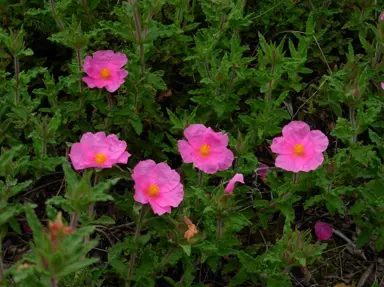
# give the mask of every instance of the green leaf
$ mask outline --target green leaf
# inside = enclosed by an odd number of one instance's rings
[[[25,210],[28,224],[32,232],[34,239],[35,243],[38,245],[43,242],[43,238],[44,234],[43,233],[43,229],[33,209],[29,207]]]
[[[115,224],[115,220],[113,218],[104,215],[99,218],[95,220],[93,220],[87,223],[89,225],[102,225],[104,226],[113,225]]]
[[[95,258],[85,258],[83,259],[78,261],[66,267],[58,273],[58,276],[63,277],[72,273],[74,273],[95,263],[99,261],[99,259]]]
[[[360,248],[367,244],[370,239],[372,235],[372,230],[369,228],[365,229],[363,229],[360,233],[357,239],[356,244],[358,248]]]
[[[12,187],[9,192],[8,194],[8,198],[12,197],[16,195],[27,188],[27,187],[31,185],[32,181],[33,180],[29,180],[22,183],[19,183]]]
[[[180,245],[188,257],[189,256],[191,255],[191,245],[187,244],[189,245],[184,245],[180,244]]]
[[[52,137],[53,137],[60,126],[61,124],[61,111],[59,110],[57,110],[54,116],[49,123],[47,129],[47,136]]]
[[[0,226],[4,224],[9,222],[11,220],[17,215],[23,212],[23,206],[19,204],[8,204],[8,205],[1,209],[0,218]]]
[[[131,124],[137,134],[140,135],[142,133],[143,127],[141,119],[137,116],[134,116],[136,117],[131,118]]]
[[[336,137],[343,141],[346,144],[350,142],[352,138],[355,134],[355,132],[352,127],[350,123],[350,122],[343,118],[338,118],[336,124],[335,128],[332,130],[331,135]]]
[[[116,272],[122,277],[126,276],[127,272],[127,265],[124,263],[119,259],[113,259],[109,261],[109,263]]]

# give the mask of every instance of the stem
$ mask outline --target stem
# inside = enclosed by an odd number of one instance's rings
[[[112,110],[112,101],[111,96],[108,92],[107,97],[107,101],[109,114]],[[107,115],[106,124],[107,128],[107,130],[111,122],[108,117]]]
[[[78,221],[79,217],[79,213],[76,213],[72,214],[70,225],[70,228],[71,226],[74,230],[76,228]]]
[[[64,31],[64,26],[62,22],[57,14],[55,6],[55,4],[54,0],[50,0],[50,5],[52,12],[54,18],[57,25],[60,29],[60,30]]]
[[[136,30],[136,40],[139,46],[139,52],[141,67],[141,75],[144,75],[145,71],[144,51],[144,47],[142,41],[142,30],[141,23],[140,21],[138,8],[135,8],[133,15],[134,17],[134,22]],[[137,2],[135,0],[131,0],[131,5],[133,5]]]
[[[93,203],[89,205],[88,210],[88,214],[89,218],[92,218],[93,216],[94,210],[94,206],[95,204]],[[97,173],[95,175],[93,187],[94,187],[98,184],[99,180],[99,177]],[[84,240],[84,244],[87,244],[89,241],[90,236],[88,235],[87,235]]]
[[[132,276],[136,258],[137,253],[135,252],[134,251],[131,255],[129,264],[128,275],[127,281],[125,285],[126,287],[130,287],[131,285],[131,281],[129,281],[129,278]],[[142,206],[137,223],[136,224],[136,229],[134,238],[134,242],[135,244],[140,236],[142,220],[144,216],[144,206]]]
[[[226,17],[227,16],[223,13],[221,17],[220,30],[223,31]]]
[[[188,12],[190,8],[190,1],[188,1],[186,7],[185,15],[187,12],[188,14]],[[187,20],[184,15],[183,28],[183,30],[186,26],[187,24]]]
[[[83,64],[82,66],[81,52],[81,48],[76,48],[76,53],[77,57],[78,67],[79,75],[82,71],[82,68]],[[82,79],[79,80],[79,85],[80,93],[83,93],[83,90]]]
[[[236,157],[234,164],[234,173],[236,174],[238,169],[239,163],[239,157]]]
[[[0,235],[0,283],[4,275],[4,267],[3,262],[2,247],[2,238]]]
[[[141,75],[144,75],[145,71],[145,67],[144,52],[144,48],[143,43],[139,43],[139,53],[140,57],[141,69]]]
[[[293,183],[296,184],[298,183],[299,179],[299,173],[294,173],[293,176]]]
[[[198,187],[200,187],[202,185],[203,177],[204,174],[203,173],[200,169],[198,175]]]
[[[50,286],[53,287],[58,287],[58,283],[57,279],[53,278],[51,278],[50,281]]]
[[[15,79],[16,83],[15,92],[15,104],[17,105],[20,101],[20,86],[19,71],[20,73],[19,58],[16,56],[14,56],[14,65]]]
[[[197,187],[201,187],[203,180],[204,173],[200,170],[199,169],[198,178]],[[199,205],[199,198],[196,196],[195,198],[194,209],[197,210]],[[193,218],[193,221],[197,220],[196,219],[195,215]]]
[[[87,2],[86,0],[82,0],[82,3],[84,7],[85,11],[87,15],[88,21],[90,25],[94,25],[93,24],[91,16],[88,5],[87,6]]]
[[[354,144],[355,144],[357,139],[357,135],[355,133],[356,125],[355,112],[355,108],[352,106],[349,107],[349,112],[350,122],[354,132],[354,134],[351,139],[351,143]]]
[[[230,91],[234,82],[235,78],[235,74],[234,70],[232,70],[230,83],[229,84],[227,88],[226,95],[228,98],[230,94]]]
[[[222,225],[223,225],[223,221],[221,217],[220,216],[217,220],[217,240],[221,238],[223,234]]]

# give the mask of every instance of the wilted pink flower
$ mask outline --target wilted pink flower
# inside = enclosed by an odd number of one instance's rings
[[[25,224],[24,222],[23,227],[24,232],[29,234],[32,233],[32,232],[28,224],[26,222]]]
[[[117,136],[113,134],[106,136],[105,132],[98,132],[94,134],[90,132],[83,134],[79,143],[74,143],[69,154],[72,164],[75,170],[80,170],[88,168],[110,168],[115,164],[119,163],[126,164],[131,155],[126,151],[127,145],[125,141],[119,140]]]
[[[265,164],[260,164],[257,169],[256,171],[257,175],[259,175],[264,182],[266,181],[267,173],[267,172],[269,168],[269,166]]]
[[[383,21],[384,21],[384,11],[383,11],[380,16],[380,20]]]
[[[194,166],[199,169],[208,174],[213,174],[220,170],[220,171],[228,169],[232,164],[234,157],[232,151],[227,148],[228,142],[228,136],[223,134],[220,132],[215,132],[209,126],[208,128],[201,124],[193,124],[184,130],[184,134],[187,140],[178,140],[178,148],[182,158],[185,163],[189,163],[193,162]]]
[[[321,241],[328,240],[332,237],[333,231],[332,227],[329,224],[318,221],[315,225],[315,232],[318,239],[319,240]]]
[[[183,185],[180,182],[180,177],[178,173],[170,168],[166,163],[161,163],[157,164],[152,160],[146,160],[138,163],[135,167],[133,171],[132,177],[135,183],[134,187],[135,191],[134,199],[138,202],[143,204],[147,204],[149,203],[154,213],[161,215],[165,213],[171,213],[171,207],[177,207],[182,201],[184,197]]]
[[[129,72],[121,68],[128,63],[127,56],[119,52],[114,53],[113,51],[109,50],[101,50],[103,51],[98,51],[93,54],[93,58],[90,56],[85,57],[84,63],[83,67],[88,76],[83,77],[83,81],[87,84],[89,88],[106,88],[110,92],[114,92],[124,83],[125,79]]]
[[[236,182],[240,182],[240,183],[244,184],[244,179],[243,174],[238,173],[233,176],[233,177],[229,182],[224,191],[227,194],[232,194],[233,190],[234,190],[235,184]]]
[[[324,159],[323,152],[327,149],[328,143],[328,139],[321,131],[317,130],[310,131],[310,127],[305,122],[299,121],[293,121],[285,126],[282,132],[283,136],[274,138],[271,147],[272,151],[278,154],[275,164],[278,167],[288,171],[297,172],[302,171],[307,172],[315,169],[321,165]]]

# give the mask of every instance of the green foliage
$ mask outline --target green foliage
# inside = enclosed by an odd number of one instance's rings
[[[22,242],[29,240],[30,249],[18,263],[0,248],[0,258],[12,266],[0,264],[0,285],[37,286],[193,286],[212,284],[227,286],[294,286],[289,272],[304,280],[313,267],[316,285],[333,286],[333,281],[324,283],[321,260],[328,255],[327,245],[315,242],[310,233],[316,221],[332,222],[334,230],[346,230],[358,248],[367,246],[377,259],[384,246],[384,167],[383,91],[384,23],[379,17],[384,7],[379,1],[330,1],[159,0],[107,1],[103,0],[30,0],[26,1],[0,1],[0,146],[0,247],[6,242],[15,242],[15,233],[23,233]],[[301,120],[327,135],[329,144],[323,164],[315,171],[295,175],[272,166],[276,158],[269,148],[273,138],[281,134],[283,126],[292,120]],[[131,171],[139,161],[145,159],[166,162],[180,174],[185,196],[181,205],[161,217],[135,201]],[[183,130],[192,124],[203,124],[228,135],[229,145],[235,156],[233,164],[228,170],[211,175],[201,174],[189,164],[182,163],[177,142],[184,137]],[[116,166],[110,169],[74,171],[68,155],[72,146],[85,132],[115,133],[128,144],[129,164]],[[112,50],[126,54],[129,60],[124,84],[114,93],[88,87],[84,81],[84,58],[99,50]],[[73,232],[53,244],[47,219],[50,223],[61,212]],[[233,195],[224,194],[225,186],[235,173],[243,173],[245,185],[237,183]],[[186,234],[192,223],[198,232],[189,238]],[[268,165],[265,176],[260,173],[260,162]],[[328,241],[333,249],[340,241]],[[32,235],[24,230],[27,222]]]

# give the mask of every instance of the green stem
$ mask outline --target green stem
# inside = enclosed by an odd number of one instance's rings
[[[139,14],[138,8],[135,8],[133,13],[133,17],[136,30],[136,40],[139,46],[139,52],[141,67],[141,75],[143,76],[145,72],[144,50],[144,49],[142,33],[142,28],[140,19]],[[131,4],[132,6],[136,4],[136,2],[135,0],[131,0]]]
[[[354,133],[351,139],[351,143],[353,144],[356,143],[357,139],[357,137],[355,133],[356,131],[356,121],[355,116],[356,118],[355,112],[355,108],[352,106],[349,107],[349,112],[350,122]]]
[[[16,56],[14,56],[14,65],[15,79],[16,83],[15,90],[15,104],[17,105],[20,101],[20,79],[19,75],[20,73],[19,58]]]
[[[135,244],[140,236],[142,222],[144,215],[144,207],[143,205],[140,211],[139,217],[136,224],[136,229],[134,237],[134,242]],[[127,281],[125,285],[126,287],[130,287],[131,285],[131,281],[128,279],[132,276],[136,258],[137,253],[135,252],[134,251],[131,255],[129,264],[128,275]]]
[[[294,173],[293,176],[293,183],[296,184],[298,183],[299,179],[299,173]]]
[[[81,48],[77,48],[76,51],[76,53],[78,66],[79,75],[82,71],[82,67],[83,65],[82,63],[81,52]],[[79,81],[79,85],[80,93],[82,94],[83,92],[83,88],[82,81],[81,77]]]
[[[88,210],[88,215],[91,220],[93,217],[94,210],[94,206],[95,204],[93,203],[89,205]],[[97,173],[95,175],[93,187],[94,187],[98,184],[99,180],[99,177]],[[89,241],[90,236],[88,235],[87,235],[84,240],[84,244],[87,244]]]
[[[53,287],[58,287],[58,283],[57,279],[53,278],[51,278],[50,281],[50,286]]]
[[[89,8],[87,4],[87,1],[86,0],[82,0],[82,3],[84,7],[85,11],[87,15],[88,21],[91,26],[93,26],[92,18],[90,12]]]
[[[52,14],[58,27],[60,28],[60,30],[64,31],[64,26],[62,22],[57,14],[54,0],[50,0],[50,5],[52,12]]]
[[[198,186],[199,187],[202,185],[204,173],[200,170],[199,169],[198,178],[198,184],[197,182]]]
[[[0,282],[2,281],[4,274],[3,256],[2,253],[2,238],[0,234]]]
[[[108,92],[107,96],[107,100],[108,108],[109,113],[111,113],[112,109],[112,101],[111,96]],[[108,129],[111,123],[111,122],[108,117],[107,115],[106,126],[107,124],[107,129]]]
[[[79,217],[79,213],[75,213],[73,214],[72,214],[71,218],[70,227],[72,227],[73,229],[77,229],[76,228],[78,221]]]
[[[221,17],[220,30],[223,31],[226,18],[226,15],[223,13]]]
[[[223,221],[221,217],[220,216],[217,220],[217,240],[218,240],[222,237],[223,233],[223,228],[222,230],[223,225]]]

